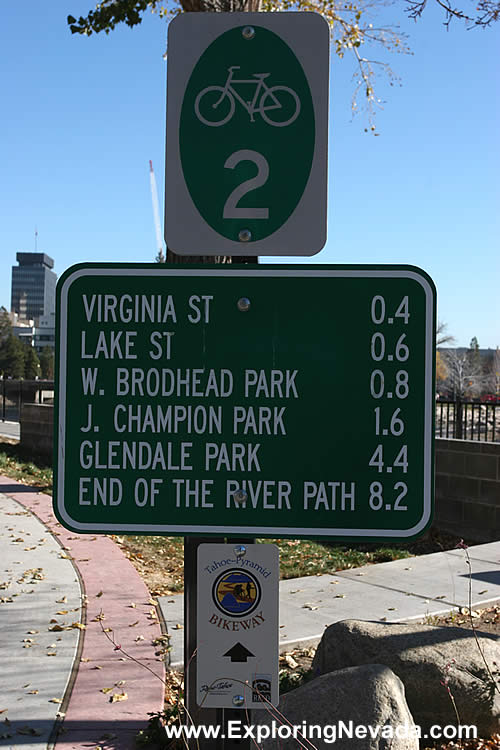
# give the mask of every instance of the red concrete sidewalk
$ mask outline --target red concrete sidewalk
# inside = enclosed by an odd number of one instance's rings
[[[57,750],[94,750],[97,746],[107,750],[132,750],[136,733],[147,725],[148,713],[161,710],[163,705],[165,665],[154,653],[161,648],[151,643],[162,635],[155,608],[145,585],[135,569],[116,544],[108,536],[75,534],[63,528],[52,513],[52,497],[35,491],[7,477],[0,475],[0,492],[14,499],[34,513],[58,540],[72,560],[80,576],[86,604],[82,618],[87,629],[82,630],[83,644],[79,662],[74,665],[73,675],[61,708],[65,713],[62,730],[56,743]],[[144,667],[125,657],[125,651],[155,673],[156,677]],[[126,693],[127,698],[112,702],[109,697]],[[114,648],[108,634],[121,649]],[[112,629],[107,635],[102,628]],[[107,688],[112,688],[111,692],[101,692]]]

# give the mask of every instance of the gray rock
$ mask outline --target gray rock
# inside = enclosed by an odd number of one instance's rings
[[[403,685],[397,676],[390,669],[377,664],[343,670],[321,676],[282,696],[278,709],[286,718],[291,725],[326,728],[322,737],[308,736],[311,744],[303,741],[303,746],[326,750],[333,747],[337,750],[418,750],[418,739],[413,733],[413,720],[406,704]],[[265,738],[260,746],[264,750],[295,750],[300,747],[299,740],[292,738]],[[275,710],[271,713],[261,711],[253,713],[253,721],[261,726],[266,725],[270,730],[273,720],[279,728],[286,726]],[[364,732],[362,728],[371,725],[375,732],[379,726],[378,737],[366,736],[339,736],[342,721],[348,729],[352,721],[352,731]],[[337,731],[336,740],[332,745],[332,729]]]
[[[311,666],[317,675],[355,666],[377,662],[390,668],[404,683],[407,703],[415,721],[425,732],[433,724],[458,724],[451,695],[455,701],[460,723],[477,725],[479,736],[488,737],[500,729],[500,641],[494,636],[476,630],[480,649],[471,631],[459,628],[436,627],[415,623],[400,624],[345,620],[329,626],[324,633]],[[496,688],[488,674],[481,650],[494,677]]]

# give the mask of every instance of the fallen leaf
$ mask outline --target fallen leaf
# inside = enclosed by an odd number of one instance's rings
[[[59,632],[64,630],[66,629],[62,626],[58,624],[56,624],[49,628],[50,633],[51,632]]]
[[[65,596],[58,600],[56,600],[56,603],[67,603],[67,597]]]
[[[179,623],[177,623],[173,626],[173,630],[174,629],[178,630],[183,629],[183,625]]]
[[[99,691],[105,694],[107,694],[113,691],[113,687],[107,687],[103,688]]]
[[[136,621],[130,624],[129,623],[129,627],[133,627],[139,624],[139,621]]]
[[[478,591],[478,595],[485,595],[483,594],[487,593],[488,590],[483,590],[479,592]]]
[[[145,639],[143,635],[141,635],[137,636],[134,640],[136,641],[134,642],[138,642],[141,641]]]
[[[333,598],[345,598],[346,595],[344,594],[338,594]]]
[[[63,615],[68,614],[68,610],[60,610],[56,612],[56,615]]]
[[[134,608],[136,608],[137,605],[133,602],[131,602],[129,606],[129,607]]]
[[[27,692],[29,693],[27,694],[38,694],[39,692],[39,690],[32,690]]]
[[[121,680],[115,683],[115,687],[119,687],[123,686],[126,682],[125,680]]]
[[[61,704],[62,702],[62,700],[58,698],[52,698],[51,700],[50,698],[48,702],[52,703]]]
[[[74,629],[78,629],[83,630],[87,628],[85,627],[88,627],[80,622],[73,622],[70,627]]]
[[[110,702],[115,703],[113,702],[118,702],[127,700],[128,698],[128,694],[124,692],[116,694],[116,693],[111,696],[110,697]]]
[[[103,595],[103,591],[101,590],[102,591],[98,591],[100,592],[96,594],[96,598],[98,598],[102,596]]]
[[[292,655],[286,652],[285,657],[285,661],[288,666],[292,669],[294,669],[298,666],[298,662],[294,659]]]
[[[81,658],[80,661],[83,662],[90,662],[90,658]]]
[[[55,652],[47,652],[46,656],[55,656],[58,654]]]

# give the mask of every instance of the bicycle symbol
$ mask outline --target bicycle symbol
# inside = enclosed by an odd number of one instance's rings
[[[254,115],[258,112],[267,124],[277,127],[286,127],[296,120],[300,112],[300,100],[296,92],[286,86],[278,85],[269,87],[264,79],[272,74],[268,73],[253,74],[253,79],[234,79],[234,72],[241,66],[230,66],[228,70],[228,75],[224,86],[215,85],[206,87],[197,95],[194,106],[197,118],[204,124],[213,127],[219,127],[225,124],[233,117],[237,101],[245,108],[249,115],[251,122],[255,122]],[[252,101],[245,101],[235,89],[233,84],[251,84],[255,87]],[[280,115],[288,119],[279,120]],[[273,111],[273,115],[267,114]]]

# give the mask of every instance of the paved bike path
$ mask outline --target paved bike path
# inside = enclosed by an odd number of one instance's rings
[[[106,750],[132,750],[137,732],[146,726],[148,713],[162,709],[164,664],[156,654],[160,647],[152,643],[162,635],[155,609],[143,581],[117,545],[109,537],[71,534],[57,522],[52,512],[52,498],[0,475],[0,506],[2,514],[2,549],[9,550],[0,567],[0,630],[2,634],[0,660],[9,667],[0,671],[0,748],[20,748],[33,750],[55,745],[58,750],[92,750],[98,746]],[[157,677],[138,663],[151,669]]]

